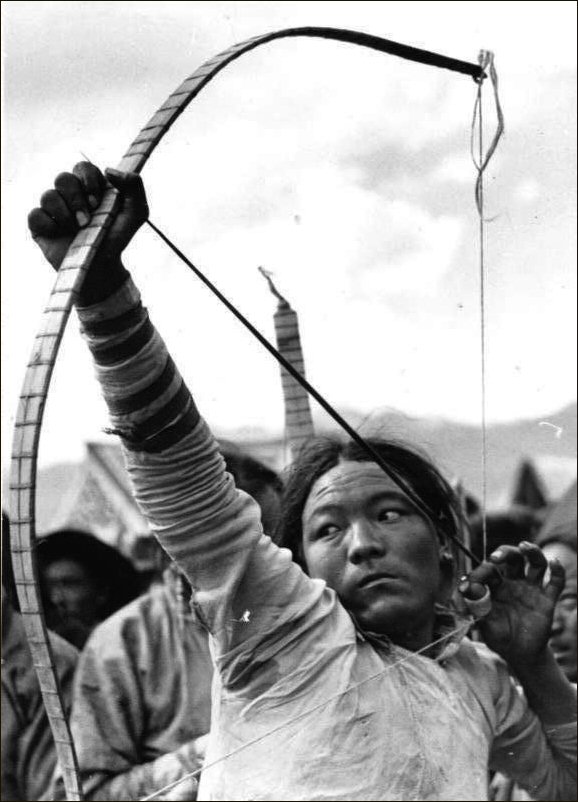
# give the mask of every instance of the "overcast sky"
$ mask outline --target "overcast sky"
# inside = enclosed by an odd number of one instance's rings
[[[335,406],[367,412],[388,406],[412,414],[477,422],[480,418],[479,224],[473,200],[474,170],[469,157],[469,134],[476,87],[471,79],[351,46],[319,40],[289,40],[270,44],[244,57],[209,85],[167,136],[143,172],[153,218],[269,337],[275,305],[256,266],[265,265],[299,313],[308,377]],[[494,50],[507,131],[487,176],[487,415],[493,421],[550,414],[576,397],[575,283],[576,245],[576,3],[568,2],[2,2],[4,113],[3,119],[2,422],[4,465],[19,386],[53,276],[27,234],[26,215],[60,170],[70,169],[83,153],[100,166],[116,165],[141,127],[179,83],[206,59],[250,36],[290,25],[323,25],[352,28],[475,62],[480,48]],[[280,431],[283,412],[277,366],[148,230],[139,233],[126,258],[152,315],[210,423],[220,430],[254,426]],[[97,437],[107,419],[75,321],[71,318],[49,399],[41,452],[42,463],[76,457],[85,439]],[[489,83],[485,92],[486,137],[490,139],[495,124]]]

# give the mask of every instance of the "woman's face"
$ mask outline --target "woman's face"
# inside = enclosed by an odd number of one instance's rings
[[[445,578],[440,568],[440,546],[432,525],[415,508],[410,500],[374,462],[343,461],[318,479],[312,487],[303,512],[303,554],[310,575],[324,580],[336,591],[342,602],[366,631],[387,635],[395,642],[411,650],[419,649],[433,639],[434,604],[446,598],[450,582],[449,577]]]

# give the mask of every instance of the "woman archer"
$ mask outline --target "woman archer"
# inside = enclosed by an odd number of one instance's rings
[[[491,596],[491,609],[481,623],[489,651],[463,638],[467,629],[448,609],[454,579],[451,543],[456,534],[455,499],[447,483],[428,461],[406,448],[382,441],[372,443],[391,473],[404,481],[407,493],[358,446],[317,440],[299,455],[288,482],[279,534],[287,548],[278,548],[262,529],[257,505],[233,485],[215,442],[140,301],[139,294],[121,260],[121,254],[149,213],[140,177],[109,170],[108,179],[120,192],[120,208],[80,292],[77,308],[115,431],[120,435],[138,501],[158,539],[189,578],[197,611],[211,632],[215,670],[211,731],[199,799],[375,800],[418,799],[487,799],[488,768],[503,771],[540,799],[574,799],[576,771],[575,692],[558,667],[548,645],[553,609],[564,584],[564,570],[531,544],[499,549],[459,585],[466,601]],[[31,234],[57,270],[75,232],[88,222],[102,195],[106,180],[94,166],[83,162],[70,173],[62,173],[29,216]],[[525,690],[519,695],[507,667]]]

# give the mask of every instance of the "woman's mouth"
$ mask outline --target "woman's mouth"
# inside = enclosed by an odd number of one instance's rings
[[[387,584],[395,581],[399,578],[394,575],[383,572],[377,572],[364,576],[357,584],[358,588],[363,588],[363,589],[375,586],[381,584]]]

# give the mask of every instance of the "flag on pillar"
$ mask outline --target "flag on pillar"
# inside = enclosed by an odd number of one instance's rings
[[[314,430],[308,392],[280,365],[285,414],[285,437],[289,446],[291,459],[294,459],[303,444],[314,436]],[[278,305],[274,315],[274,321],[277,349],[280,353],[301,375],[305,377],[305,368],[299,330],[298,316],[289,303],[279,292],[273,282],[269,273],[260,267],[259,270],[265,278],[273,295],[278,299]]]

